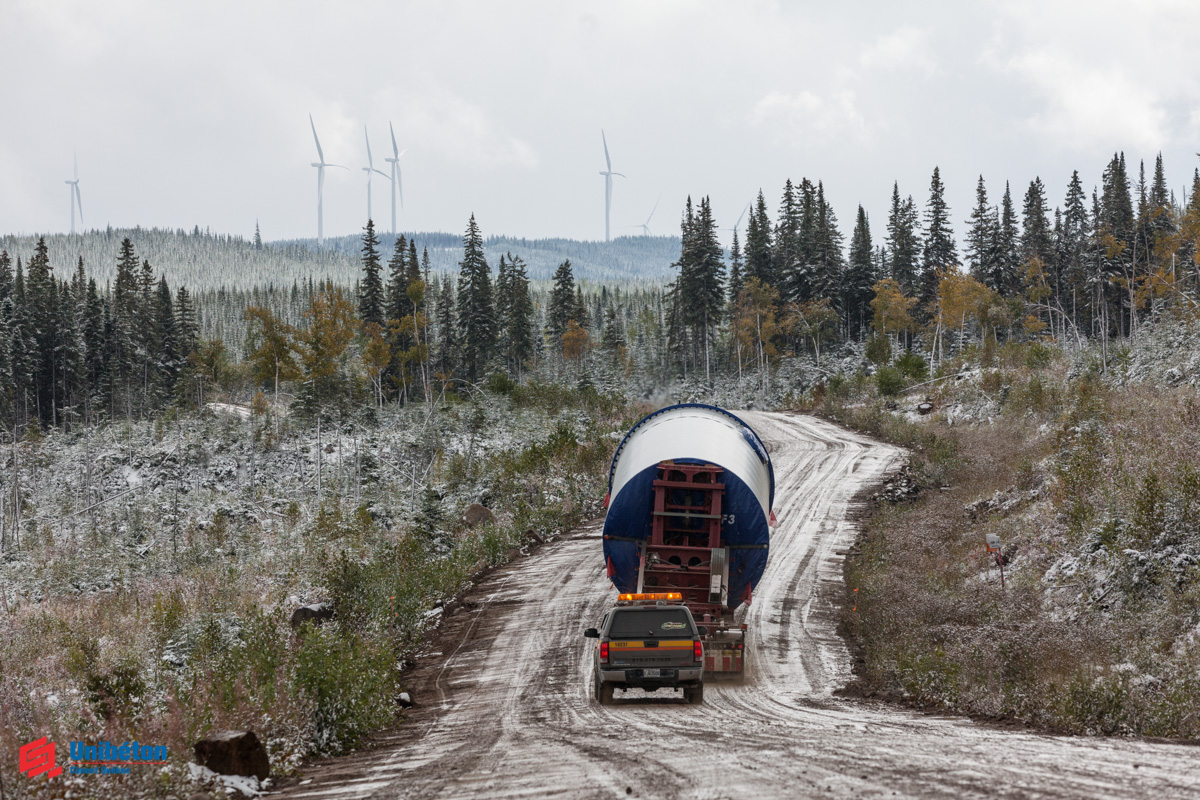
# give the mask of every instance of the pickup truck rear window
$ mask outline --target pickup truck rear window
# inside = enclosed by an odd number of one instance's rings
[[[649,610],[615,611],[613,620],[608,633],[609,638],[617,639],[624,638],[693,638],[694,632],[686,612],[681,609],[653,609]]]

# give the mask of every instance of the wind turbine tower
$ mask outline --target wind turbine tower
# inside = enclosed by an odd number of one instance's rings
[[[375,173],[388,177],[388,175],[373,167],[373,159],[369,143],[369,138],[365,124],[364,127],[364,135],[368,157],[368,165],[361,169],[367,174],[367,200],[368,220],[373,219],[372,210],[372,195],[371,186],[372,178]],[[394,227],[394,205],[393,207],[393,229]]]
[[[82,225],[82,207],[80,191],[78,186],[79,180],[78,173],[77,152],[74,156],[74,179],[65,181],[71,187],[70,191],[71,197],[71,217],[70,234],[75,235],[75,218],[76,208],[78,205],[80,222]]]
[[[602,140],[604,148],[607,169],[598,173],[605,177],[605,241],[610,242],[610,228],[611,204],[613,183],[612,179],[614,175],[623,177],[627,177],[620,173],[612,171],[611,162],[604,132],[602,129]]]
[[[337,167],[345,169],[350,169],[341,165],[332,164],[325,162],[322,149],[315,128],[315,124],[310,113],[310,122],[319,158],[319,162],[314,162],[310,165],[318,169],[317,216],[318,227],[317,238],[319,248],[323,243],[323,186],[326,167]]]
[[[392,125],[389,120],[389,128],[393,149],[393,157],[384,159],[391,165],[391,173],[390,177],[391,185],[391,231],[394,237],[396,233],[396,202],[397,188],[399,188],[400,206],[403,207],[402,177],[398,159],[407,151],[399,151],[397,145]]]

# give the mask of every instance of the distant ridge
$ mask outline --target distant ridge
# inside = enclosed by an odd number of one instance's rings
[[[198,291],[221,288],[246,289],[270,284],[281,285],[329,278],[338,283],[352,283],[359,277],[359,236],[328,237],[322,250],[317,250],[315,239],[270,241],[256,250],[252,239],[209,231],[136,227],[127,229],[92,230],[73,235],[61,233],[45,235],[53,270],[61,279],[71,276],[81,255],[90,274],[101,284],[113,280],[121,241],[129,236],[140,259],[148,259],[156,272],[164,272],[172,286],[183,285]],[[571,259],[576,279],[593,283],[659,283],[670,277],[681,249],[678,237],[626,236],[607,243],[556,238],[538,240],[496,235],[485,240],[486,255],[494,270],[500,255],[509,252],[525,260],[531,280],[548,281],[562,260]],[[462,248],[460,235],[440,232],[420,232],[403,234],[416,240],[419,252],[428,246],[432,268],[437,272],[456,271]],[[0,235],[0,248],[27,262],[40,235]],[[380,237],[385,262],[394,248],[394,238],[389,234]]]
[[[627,236],[615,238],[610,242],[577,240],[562,238],[529,239],[524,237],[490,236],[485,238],[485,252],[493,268],[499,256],[509,252],[524,259],[532,280],[549,280],[563,259],[571,259],[576,278],[596,282],[661,281],[674,274],[671,266],[680,256],[681,241],[677,236]],[[432,266],[435,271],[455,271],[462,252],[462,235],[440,232],[401,232],[408,239],[416,238],[419,249],[428,247]],[[326,237],[325,248],[356,259],[362,242],[358,236]],[[316,248],[316,239],[280,240],[277,244],[289,247]],[[380,234],[381,250],[390,256],[396,239],[390,234]]]

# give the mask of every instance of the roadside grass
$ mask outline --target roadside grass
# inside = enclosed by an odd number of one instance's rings
[[[901,408],[890,412],[876,390],[829,392],[825,412],[842,423],[912,449],[911,469],[924,490],[913,503],[882,504],[864,530],[859,553],[848,562],[847,579],[858,590],[857,613],[846,612],[845,623],[864,653],[859,678],[866,688],[922,705],[1026,722],[1064,732],[1200,738],[1200,471],[1200,402],[1194,389],[1112,385],[1096,370],[1043,345],[1005,345],[984,368],[980,352],[951,367],[980,369],[976,380],[938,382],[927,395],[939,410],[924,419]],[[1001,538],[1006,586],[983,544],[988,532]],[[961,407],[984,409],[969,420],[941,410]]]
[[[36,579],[22,595],[0,590],[0,750],[10,752],[43,735],[57,742],[62,765],[69,740],[139,741],[167,746],[172,759],[162,768],[133,769],[128,777],[86,778],[87,796],[190,795],[195,789],[186,778],[192,742],[214,729],[255,729],[270,751],[273,774],[286,774],[308,757],[345,751],[371,732],[395,723],[405,664],[418,651],[427,628],[437,620],[433,605],[462,591],[477,572],[507,561],[532,530],[543,536],[568,530],[598,510],[614,430],[623,430],[633,412],[624,403],[584,392],[534,386],[512,389],[521,399],[498,400],[482,424],[497,442],[469,457],[461,451],[473,413],[469,404],[446,411],[461,422],[429,475],[438,521],[377,516],[379,498],[407,488],[365,477],[361,496],[295,497],[278,513],[250,519],[232,510],[183,524],[161,569],[147,571],[137,549],[120,544],[115,520],[111,531],[67,533],[48,524],[25,539],[21,556]],[[337,613],[329,623],[291,628],[290,615],[298,603],[329,600]],[[470,529],[458,519],[465,498],[483,492],[497,519]],[[0,765],[8,798],[41,797],[35,784],[15,773],[16,762]],[[104,561],[106,589],[81,594],[67,588],[91,573],[94,558]],[[169,528],[168,502],[140,508],[139,528]],[[248,435],[243,425],[224,426],[221,442]],[[509,413],[533,432],[506,435]],[[119,536],[130,536],[130,523],[122,522]],[[372,457],[387,458],[386,445]]]

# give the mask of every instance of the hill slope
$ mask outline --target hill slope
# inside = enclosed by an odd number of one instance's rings
[[[139,257],[148,259],[156,271],[164,271],[172,285],[185,285],[192,289],[241,288],[329,278],[340,283],[351,283],[359,276],[359,236],[346,236],[327,240],[323,249],[317,251],[314,240],[269,242],[257,250],[252,241],[236,236],[194,231],[135,228],[95,230],[76,235],[54,234],[46,236],[52,267],[59,276],[71,275],[80,256],[100,284],[113,279],[121,242],[127,235],[133,242]],[[490,237],[484,244],[492,266],[507,251],[526,260],[530,277],[535,281],[548,280],[562,260],[571,259],[577,279],[592,282],[622,283],[643,281],[660,282],[672,274],[671,264],[677,259],[681,248],[678,237],[621,237],[609,243],[558,239],[533,240],[511,237]],[[461,237],[452,233],[415,233],[418,249],[428,247],[431,263],[435,271],[455,271],[462,252]],[[0,236],[0,249],[27,261],[37,241],[37,235]],[[381,236],[381,250],[386,260],[395,245],[392,235]]]

